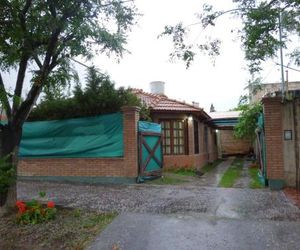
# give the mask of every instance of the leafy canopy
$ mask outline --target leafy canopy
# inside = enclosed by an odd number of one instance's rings
[[[117,112],[121,111],[121,106],[137,106],[141,107],[141,115],[142,119],[149,119],[149,112],[146,108],[135,95],[131,93],[130,89],[120,88],[116,89],[113,83],[108,75],[100,73],[94,66],[88,69],[86,77],[86,86],[84,89],[78,84],[73,91],[73,97],[65,97],[53,98],[52,93],[50,98],[46,96],[43,101],[34,108],[29,117],[30,121],[39,120],[55,120],[72,118],[92,116]]]
[[[242,111],[238,120],[238,124],[234,127],[234,135],[238,138],[245,138],[249,139],[253,141],[255,138],[255,131],[257,127],[257,120],[260,114],[263,110],[262,105],[261,103],[254,103],[252,104],[245,104],[240,106],[240,110]]]
[[[227,14],[231,14],[240,17],[242,22],[242,28],[238,33],[242,43],[243,48],[245,52],[245,57],[249,62],[249,69],[251,73],[261,70],[260,64],[267,59],[275,57],[280,46],[291,49],[289,56],[291,60],[293,60],[296,65],[300,66],[300,47],[292,47],[290,40],[291,36],[300,37],[300,4],[299,0],[232,0],[236,5],[235,9],[217,11],[210,5],[204,3],[202,11],[198,14],[199,22],[185,26],[181,23],[174,26],[166,26],[162,35],[168,35],[172,37],[174,48],[174,52],[171,53],[171,57],[176,57],[186,62],[188,68],[197,53],[198,49],[207,53],[211,56],[215,56],[219,55],[221,42],[217,37],[200,44],[189,44],[187,40],[187,36],[190,26],[199,25],[204,29],[210,26],[215,26],[219,17]],[[283,34],[281,43],[279,39],[279,15],[281,15],[281,23]]]
[[[78,0],[74,1],[56,0],[4,0],[0,2],[0,99],[7,115],[9,124],[13,126],[21,126],[26,119],[43,88],[59,84],[66,85],[71,79],[77,77],[71,69],[70,58],[78,56],[90,58],[95,54],[105,53],[109,55],[113,54],[120,58],[125,50],[126,34],[135,21],[136,11],[132,1],[108,0]],[[17,71],[17,79],[14,85],[14,93],[8,93],[8,85],[13,83],[3,82],[1,72],[12,72],[13,69]],[[24,77],[29,71],[32,75],[30,89],[27,94],[23,93]]]

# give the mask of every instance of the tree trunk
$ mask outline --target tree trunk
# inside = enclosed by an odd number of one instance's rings
[[[9,208],[14,207],[17,197],[16,179],[17,173],[18,151],[22,133],[22,129],[14,127],[9,124],[2,126],[1,147],[1,159],[5,159],[5,162],[1,162],[14,170],[12,176],[12,181],[9,185],[8,189],[4,192],[0,192],[0,215],[6,212]]]

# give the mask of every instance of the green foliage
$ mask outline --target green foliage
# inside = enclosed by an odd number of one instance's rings
[[[248,171],[250,175],[251,179],[250,185],[249,187],[253,189],[257,189],[262,188],[265,186],[260,182],[259,175],[259,169],[257,168],[249,168]]]
[[[46,194],[46,192],[42,191],[40,192],[39,193],[39,197],[44,198],[45,198]]]
[[[108,75],[100,73],[93,67],[88,69],[86,80],[86,86],[83,90],[79,84],[77,84],[73,92],[73,97],[69,98],[47,99],[43,101],[33,109],[29,118],[30,121],[39,120],[51,120],[93,116],[103,114],[118,112],[120,111],[122,106],[139,106],[142,108],[141,113],[142,118],[147,119],[148,111],[141,103],[139,99],[128,89],[120,88],[116,89],[113,83]]]
[[[71,1],[57,0],[49,1],[27,0],[5,0],[0,2],[0,99],[2,106],[5,110],[9,121],[9,125],[20,129],[32,109],[42,90],[46,92],[45,98],[50,100],[65,97],[62,93],[69,85],[71,81],[77,81],[78,77],[72,68],[71,59],[78,56],[89,59],[96,54],[114,55],[119,59],[125,50],[126,38],[127,33],[135,22],[136,9],[132,1],[108,0],[101,1],[95,0],[83,0]],[[3,82],[2,72],[10,72],[14,69],[17,73],[16,82]],[[27,93],[23,93],[24,79],[31,72],[31,86]],[[7,89],[13,87],[14,93],[8,93]]]
[[[8,160],[10,156],[5,156],[0,158],[0,195],[4,195],[5,196],[8,190],[9,186],[15,182],[15,170],[13,166],[9,163],[8,164]]]
[[[210,26],[215,26],[218,18],[226,14],[231,14],[241,18],[242,28],[238,31],[238,35],[241,40],[245,53],[245,57],[249,62],[249,69],[251,73],[261,70],[261,63],[267,59],[276,57],[280,46],[290,49],[290,58],[296,65],[300,65],[300,50],[296,43],[290,43],[291,36],[299,37],[300,33],[300,2],[297,0],[268,1],[252,0],[232,0],[237,5],[233,9],[225,10],[215,10],[210,4],[204,4],[201,12],[198,14],[199,22],[184,26],[182,23],[174,26],[166,26],[163,34],[173,37],[174,51],[171,55],[175,54],[179,58],[187,63],[187,67],[193,61],[197,53],[197,47],[211,56],[215,56],[219,54],[220,40],[215,38],[208,39],[204,44],[196,46],[193,44],[186,45],[188,34],[188,27],[196,25],[201,26],[203,30]],[[278,34],[279,30],[279,14],[282,18],[281,26],[283,31],[282,42],[280,42]],[[192,56],[187,59],[183,56],[187,47]]]
[[[260,114],[263,110],[261,103],[253,103],[255,104],[250,104],[241,106],[240,109],[242,111],[238,120],[238,124],[234,127],[234,135],[238,138],[246,138],[252,140],[254,140],[255,136],[255,130],[257,126],[257,120]]]
[[[172,170],[174,169],[167,171],[170,172],[171,172],[178,175],[189,176],[196,176],[196,169],[192,168],[178,168],[176,169]]]
[[[17,223],[25,225],[28,224],[36,224],[44,222],[55,219],[56,214],[57,210],[56,209],[53,202],[51,202],[50,201],[47,206],[41,204],[35,200],[34,200],[27,202],[17,201],[16,205],[18,208]],[[51,204],[50,206],[49,203]]]

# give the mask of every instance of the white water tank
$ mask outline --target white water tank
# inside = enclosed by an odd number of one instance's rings
[[[165,94],[164,88],[165,82],[161,81],[154,81],[150,82],[150,91],[152,94],[156,94],[163,95]]]

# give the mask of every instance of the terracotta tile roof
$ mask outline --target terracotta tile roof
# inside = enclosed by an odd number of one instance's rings
[[[207,118],[210,118],[207,114],[202,108],[193,106],[193,105],[182,102],[177,100],[171,99],[164,95],[154,94],[145,92],[141,89],[132,89],[131,91],[141,99],[144,104],[152,110],[155,111],[161,111],[182,112],[195,112],[203,115]]]

